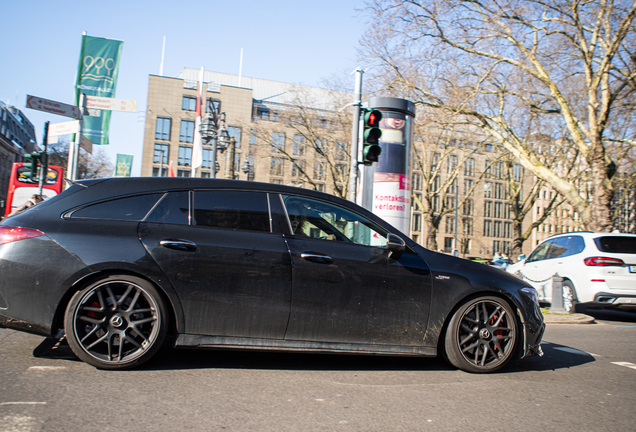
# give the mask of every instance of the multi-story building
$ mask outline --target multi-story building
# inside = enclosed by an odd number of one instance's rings
[[[12,166],[13,162],[21,162],[24,160],[23,156],[38,150],[34,128],[32,124],[19,109],[13,106],[8,106],[0,101],[0,211],[2,215],[4,214]]]

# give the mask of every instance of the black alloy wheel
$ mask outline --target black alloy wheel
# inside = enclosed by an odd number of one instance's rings
[[[152,284],[140,278],[126,275],[120,276],[113,275],[93,283],[75,294],[67,306],[64,323],[68,342],[74,353],[82,360],[100,369],[129,369],[140,365],[152,357],[160,347],[165,337],[168,325],[165,307],[160,295]]]
[[[518,330],[517,320],[513,310],[506,301],[497,297],[485,296],[467,301],[459,308],[450,321],[445,338],[445,346],[446,356],[449,362],[456,367],[468,372],[479,373],[493,372],[502,368],[512,357],[515,351],[518,338]]]

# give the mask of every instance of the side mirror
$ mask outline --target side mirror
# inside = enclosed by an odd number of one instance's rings
[[[404,251],[406,247],[405,243],[403,239],[397,235],[390,232],[387,236],[387,240],[386,247],[389,251],[389,258],[395,259],[399,259],[401,255]]]

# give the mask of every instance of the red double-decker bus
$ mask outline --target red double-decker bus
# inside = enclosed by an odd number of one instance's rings
[[[14,210],[28,201],[33,195],[38,194],[39,189],[39,178],[30,178],[31,169],[28,167],[24,167],[24,163],[20,162],[13,164],[6,205],[5,216],[7,216]],[[56,166],[48,166],[48,172],[43,185],[42,195],[45,200],[60,193],[63,189],[63,168]]]

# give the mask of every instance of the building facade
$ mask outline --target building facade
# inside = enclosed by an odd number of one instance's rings
[[[37,144],[34,126],[18,108],[0,102],[0,211],[3,216],[5,209],[12,166],[14,162],[22,162],[25,155],[39,150]]]

